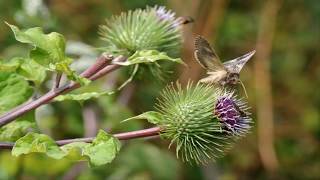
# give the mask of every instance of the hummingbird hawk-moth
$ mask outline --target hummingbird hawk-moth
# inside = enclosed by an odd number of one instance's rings
[[[223,86],[230,85],[234,85],[240,83],[239,74],[243,67],[250,58],[255,54],[255,50],[252,51],[244,55],[234,59],[222,63],[212,47],[210,45],[207,40],[200,36],[195,37],[195,50],[194,55],[196,59],[203,68],[207,70],[208,77],[201,79],[200,82],[207,83],[212,83],[219,84]]]

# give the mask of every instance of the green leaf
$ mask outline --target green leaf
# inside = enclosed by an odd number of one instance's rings
[[[109,92],[110,91],[105,91],[103,92],[89,92],[78,94],[72,94],[60,95],[58,96],[53,100],[57,101],[74,100],[79,101],[83,101],[93,98],[97,98],[104,95],[111,95],[115,93],[113,91]]]
[[[65,40],[63,36],[61,34],[54,32],[48,34],[44,34],[44,33],[40,27],[31,28],[24,31],[22,31],[17,27],[13,25],[11,25],[7,23],[7,24],[11,29],[14,33],[16,40],[20,42],[30,44],[32,45],[36,48],[31,51],[31,57],[35,55],[36,56],[35,61],[42,65],[47,67],[51,64],[53,64],[64,61],[68,61],[68,60],[65,55]],[[42,58],[38,58],[36,57],[41,57]]]
[[[121,122],[125,122],[130,120],[143,119],[147,119],[148,121],[149,122],[153,124],[159,124],[159,123],[161,120],[163,116],[161,113],[154,111],[149,111],[147,112],[146,112],[137,116],[132,117],[124,120]]]
[[[0,72],[0,115],[19,105],[26,101],[31,97],[33,93],[33,89],[29,85],[27,81],[21,76],[17,74],[13,73],[5,72]],[[27,133],[30,129],[36,129],[36,125],[34,119],[34,110],[25,115],[18,118],[14,121],[0,128],[0,141],[14,141]]]
[[[17,26],[11,25],[7,23],[7,24],[11,29],[14,33],[16,40],[20,42],[29,44],[35,47],[30,53],[30,57],[36,62],[44,67],[48,70],[52,71],[56,71],[65,73],[70,80],[76,81],[84,85],[88,84],[91,81],[78,75],[69,67],[72,61],[73,60],[65,55],[65,41],[64,36],[56,32],[52,32],[48,34],[44,34],[44,33],[40,27],[31,28],[24,31],[21,31]]]
[[[123,62],[112,62],[115,64],[124,65],[122,66],[127,66],[135,64],[146,63],[153,63],[157,61],[162,60],[176,62],[181,64],[185,64],[184,63],[180,58],[172,58],[168,56],[165,52],[160,52],[156,50],[143,50],[139,51],[136,51],[133,55],[129,57],[127,61]]]
[[[26,114],[20,117],[14,121],[0,128],[0,141],[15,141],[26,134],[28,132],[32,131],[37,130],[37,127],[35,121],[35,115],[34,111],[31,111]]]
[[[62,151],[63,151],[67,154],[66,157],[67,158],[73,161],[85,160],[89,160],[90,159],[86,156],[84,156],[84,150],[90,146],[90,143],[80,142],[72,142],[74,143],[67,144],[63,146],[60,147]]]
[[[101,130],[100,130],[97,136],[93,141],[91,145],[84,149],[84,155],[86,155],[90,158],[90,162],[93,166],[97,166],[109,163],[115,158],[116,154],[120,151],[120,147],[121,145],[119,140],[106,133],[105,131]]]
[[[28,83],[24,78],[19,75],[14,73],[4,72],[0,72],[0,114],[1,114],[9,110],[26,101],[32,96],[33,92],[32,86],[31,88]]]
[[[20,57],[18,58],[14,58],[7,62],[4,62],[6,63],[0,61],[0,71],[9,72],[14,72],[22,76],[27,80],[32,81],[37,85],[39,86],[45,79],[46,77],[46,69],[37,63],[33,60],[29,58],[24,58]]]
[[[80,76],[68,66],[70,65],[69,61],[62,61],[64,62],[57,63],[54,65],[50,65],[50,69],[55,70],[59,72],[62,72],[66,74],[68,79],[78,82],[82,85],[88,85],[91,81],[88,79]],[[70,61],[72,60],[70,59],[69,59]]]
[[[59,159],[63,158],[66,154],[65,152],[60,149],[57,145],[54,140],[53,140],[48,136],[44,134],[30,133],[28,133],[28,134],[16,141],[16,142],[12,150],[12,155],[14,156],[18,156],[23,154],[36,153],[44,153],[48,156],[55,159]]]
[[[20,62],[14,61],[4,62],[4,61],[2,58],[0,61],[0,72],[15,72],[18,67],[20,66]]]
[[[29,133],[23,137],[16,141],[12,151],[12,155],[17,156],[24,154],[35,153],[44,153],[48,156],[52,158],[57,159],[67,158],[74,161],[84,160],[88,160],[92,166],[96,166],[103,165],[109,163],[113,160],[120,149],[120,141],[102,130],[100,130],[97,136],[92,143],[79,142],[75,142],[59,147],[58,146],[55,141],[45,134]]]

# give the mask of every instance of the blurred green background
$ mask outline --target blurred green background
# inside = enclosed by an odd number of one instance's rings
[[[66,160],[57,161],[37,154],[16,158],[11,157],[10,151],[0,150],[0,179],[77,179],[82,180],[91,179],[95,180],[104,179],[201,179],[205,180],[214,179],[230,180],[237,179],[320,179],[320,16],[320,2],[313,0],[269,0],[265,1],[219,0],[173,0],[169,1],[161,0],[88,0],[0,0],[0,57],[6,59],[20,55],[27,56],[26,46],[17,43],[4,21],[26,28],[41,26],[47,32],[56,31],[63,34],[68,41],[67,53],[78,59],[74,64],[74,68],[80,71],[94,62],[97,53],[93,47],[102,47],[103,43],[98,36],[98,26],[104,23],[106,18],[126,10],[149,6],[162,5],[176,12],[178,16],[192,16],[195,22],[184,27],[184,44],[180,55],[189,67],[177,66],[167,67],[173,72],[163,81],[158,81],[140,74],[135,81],[113,96],[101,97],[81,104],[74,102],[53,103],[37,109],[37,120],[41,131],[57,139],[94,136],[98,128],[106,129],[110,132],[119,132],[149,127],[142,121],[134,121],[127,123],[118,123],[123,119],[152,109],[159,92],[168,82],[179,80],[184,84],[190,79],[197,80],[204,76],[205,72],[193,59],[193,36],[200,34],[207,38],[214,46],[221,59],[225,60],[237,57],[253,49],[258,51],[243,70],[240,77],[246,86],[255,124],[251,134],[239,141],[225,156],[214,163],[205,166],[187,165],[176,159],[173,150],[167,150],[168,143],[155,138],[134,140],[123,142],[123,148],[114,162],[108,165],[96,168],[89,168],[85,162],[73,163]],[[128,77],[128,70],[122,70],[113,73],[106,78],[93,83],[86,89],[111,89],[116,87]],[[46,84],[41,87],[39,94],[48,91],[51,82],[49,77]]]

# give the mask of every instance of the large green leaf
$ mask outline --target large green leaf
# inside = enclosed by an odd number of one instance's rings
[[[27,81],[21,76],[17,74],[13,73],[5,72],[0,72],[0,114],[2,114],[17,106],[26,101],[31,97],[33,93],[33,89],[29,85]],[[16,121],[10,123],[0,128],[0,141],[14,141],[24,135],[30,130],[37,128],[34,119],[34,110],[16,119]]]
[[[161,113],[154,111],[150,111],[143,113],[137,116],[132,117],[124,120],[123,122],[131,120],[140,119],[147,119],[148,121],[149,122],[153,124],[159,124],[159,123],[161,120],[163,115]]]
[[[172,58],[168,56],[165,52],[160,52],[156,50],[142,50],[140,51],[136,51],[133,55],[129,57],[127,61],[123,62],[112,62],[115,64],[124,65],[122,66],[127,66],[135,64],[146,63],[153,63],[160,60],[176,62],[181,64],[185,64],[184,63],[180,58]]]
[[[44,34],[44,33],[40,27],[31,28],[24,31],[21,31],[17,26],[11,25],[7,23],[8,25],[14,33],[16,40],[20,42],[29,44],[35,47],[30,53],[30,57],[36,62],[51,71],[56,71],[65,73],[69,79],[79,82],[82,84],[88,84],[90,81],[77,75],[69,66],[73,60],[65,55],[65,41],[64,36],[56,32],[52,32],[48,34]]]
[[[32,59],[19,57],[20,58],[14,58],[7,62],[4,62],[0,61],[0,71],[7,72],[14,72],[22,76],[27,80],[33,81],[36,85],[39,85],[45,80],[46,76],[46,69],[42,66],[37,63]]]
[[[97,166],[109,163],[113,160],[120,149],[120,141],[112,136],[107,134],[104,130],[100,130],[97,136],[92,143],[79,142],[75,142],[59,147],[49,136],[42,134],[33,133],[29,133],[25,136],[17,140],[12,151],[12,155],[17,156],[24,154],[35,153],[44,153],[48,156],[55,159],[59,159],[66,158],[70,159],[74,161],[83,160],[88,160],[92,166]]]

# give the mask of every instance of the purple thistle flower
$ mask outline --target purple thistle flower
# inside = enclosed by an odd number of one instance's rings
[[[247,112],[248,108],[245,102],[235,98],[232,93],[224,95],[218,99],[214,109],[214,113],[217,117],[222,125],[222,129],[230,133],[232,133],[236,135],[243,135],[248,132],[250,128],[251,118],[249,117],[250,113]]]

